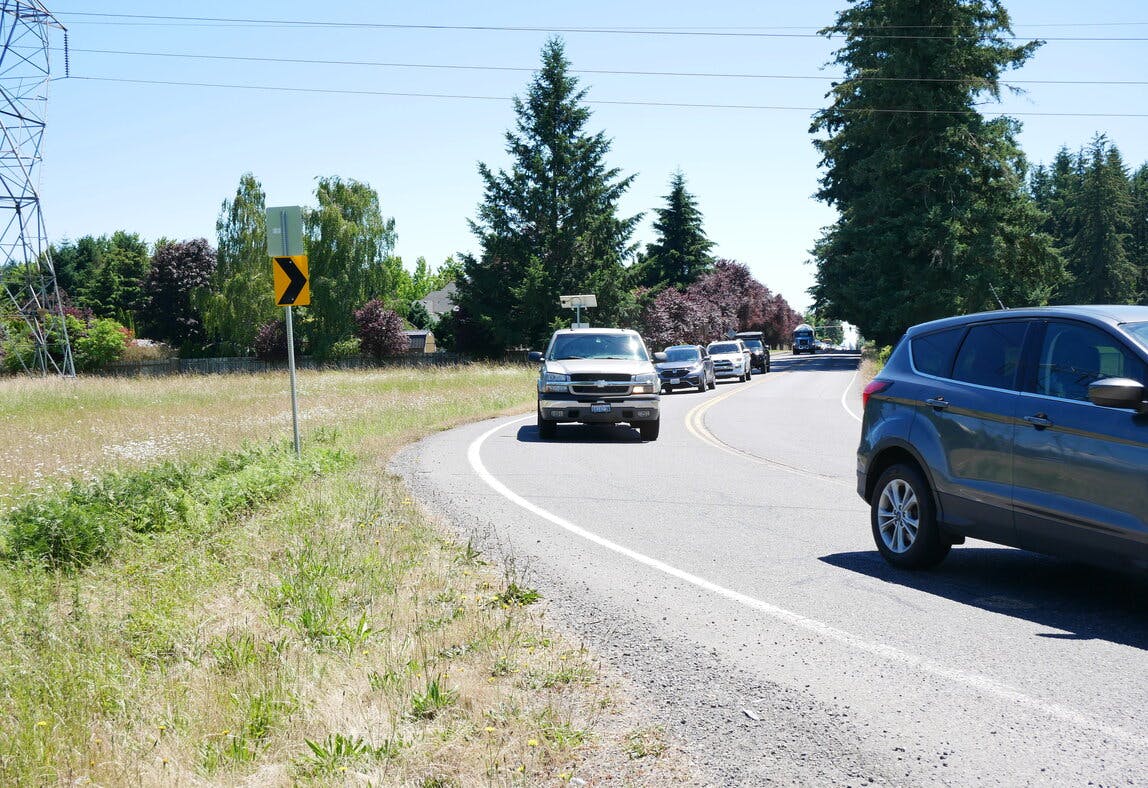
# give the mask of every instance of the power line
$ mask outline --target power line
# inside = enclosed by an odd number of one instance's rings
[[[511,97],[456,94],[362,90],[327,88],[310,88],[160,80],[150,80],[72,75],[68,79],[142,85],[177,86],[313,94],[389,97],[406,97],[453,100],[473,100],[511,102]],[[720,109],[817,112],[825,108],[769,105],[662,102],[650,101],[587,99],[585,103],[592,105],[631,106],[694,109]],[[1003,111],[987,111],[991,115],[1042,117],[1148,118],[1148,113],[1045,112],[1033,111]],[[854,113],[962,115],[967,111],[956,110],[873,108],[840,108],[839,111]]]
[[[246,18],[202,17],[132,14],[117,14],[90,12],[73,12],[67,16],[91,17],[120,20],[149,20],[153,23],[168,23],[172,22],[210,24],[272,25],[281,26],[342,29],[382,29],[497,32],[540,32],[582,34],[767,38],[814,38],[823,37],[822,33],[810,28],[775,28],[805,30],[811,32],[762,32],[758,30],[637,28],[581,27],[554,26],[550,27],[524,26],[413,24]],[[1148,37],[1058,37],[1043,38],[1058,41],[1148,41]],[[905,39],[952,39],[956,36],[934,35],[866,34],[874,38]],[[1006,40],[1019,40],[1019,36],[998,36]],[[828,28],[823,28],[829,36],[840,35]]]
[[[492,66],[476,65],[390,62],[355,60],[339,60],[220,55],[184,53],[71,48],[71,53],[77,53],[243,62],[380,67],[439,70],[458,70],[519,72],[534,73],[537,67]],[[590,69],[570,69],[571,73],[595,75],[678,77],[828,81],[846,81],[843,75],[816,76],[772,74],[654,71]],[[1077,80],[1009,79],[1001,85],[1038,84],[1063,85],[1098,85],[1127,86],[1148,85],[1148,80]],[[854,77],[849,81],[866,81],[932,83],[959,83],[967,80],[921,77]]]

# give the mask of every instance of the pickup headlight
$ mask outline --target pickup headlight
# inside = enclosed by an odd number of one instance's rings
[[[548,393],[558,393],[567,392],[569,389],[570,378],[568,374],[550,372],[546,372],[542,374],[541,382],[541,391]]]
[[[632,376],[632,392],[635,394],[649,394],[654,393],[660,390],[660,381],[659,376],[655,373],[646,373]]]

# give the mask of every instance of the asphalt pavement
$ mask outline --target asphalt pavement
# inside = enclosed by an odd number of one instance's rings
[[[856,354],[775,357],[772,371],[747,383],[723,382],[707,393],[679,392],[663,397],[661,438],[647,444],[629,427],[562,425],[554,442],[539,441],[532,414],[467,426],[431,437],[401,454],[394,465],[417,495],[546,597],[552,615],[644,690],[652,718],[685,743],[705,780],[718,785],[794,784],[799,785],[1120,785],[1145,782],[1148,769],[1145,717],[1148,667],[1148,581],[976,541],[957,547],[937,570],[913,574],[886,566],[873,547],[866,504],[856,495],[854,469],[861,407]]]

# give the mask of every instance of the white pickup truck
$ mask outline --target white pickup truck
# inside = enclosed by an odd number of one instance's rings
[[[660,430],[659,408],[661,383],[653,364],[659,355],[652,359],[640,335],[636,331],[625,329],[589,328],[559,330],[554,333],[545,352],[531,352],[527,358],[540,363],[538,386],[537,415],[539,436],[544,440],[556,438],[558,423],[627,423],[638,429],[643,440],[656,441]]]

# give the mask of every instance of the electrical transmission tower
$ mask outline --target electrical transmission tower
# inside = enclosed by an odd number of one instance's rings
[[[16,353],[26,371],[74,376],[74,364],[61,300],[46,235],[39,197],[39,177],[49,81],[49,32],[54,29],[65,33],[65,65],[67,61],[66,30],[38,0],[0,0],[0,207],[0,276],[4,289],[0,318],[6,315],[27,326],[32,347],[30,353]],[[5,339],[4,321],[0,319],[0,339]]]

